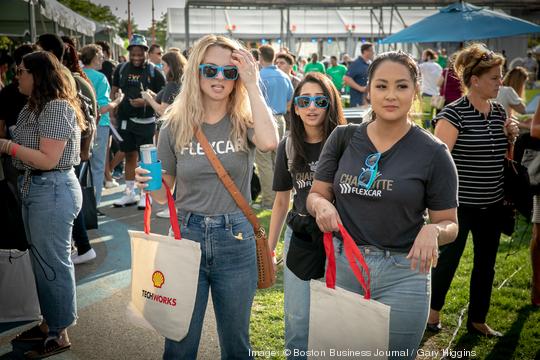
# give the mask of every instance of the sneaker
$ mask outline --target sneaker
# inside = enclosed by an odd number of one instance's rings
[[[162,218],[166,219],[170,218],[170,212],[168,207],[156,213],[156,215],[158,218]]]
[[[147,194],[143,192],[141,195],[137,206],[139,210],[145,210],[146,206],[146,198]],[[150,196],[150,202],[152,205],[152,200]]]
[[[122,197],[114,202],[113,205],[115,207],[123,207],[135,205],[140,199],[139,195],[138,195],[132,190],[133,191],[126,190],[126,191]]]
[[[72,254],[71,257],[73,264],[80,264],[85,263],[92,260],[96,258],[96,254],[94,250],[95,249],[90,249],[90,250],[81,255],[78,255],[78,253]]]
[[[105,183],[104,187],[107,189],[114,188],[119,186],[119,184],[114,178],[110,181],[105,181]]]

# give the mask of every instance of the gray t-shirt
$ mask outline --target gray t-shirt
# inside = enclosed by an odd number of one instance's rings
[[[367,156],[378,151],[367,136],[367,123],[359,125],[340,160],[338,156],[337,132],[346,130],[344,126],[337,127],[327,140],[321,154],[315,175],[316,180],[332,183],[338,212],[345,227],[359,245],[373,245],[379,248],[401,252],[408,252],[424,222],[424,209],[443,210],[458,207],[458,186],[457,171],[446,146],[425,130],[415,126],[391,148],[383,153],[378,163],[377,177],[371,188],[367,190],[358,186],[358,178],[363,169],[368,168],[365,163]]]
[[[169,126],[164,126],[160,132],[158,147],[158,157],[162,163],[162,167],[168,174],[176,177],[176,202],[178,210],[192,212],[204,215],[220,215],[240,211],[233,199],[215,172],[198,141],[194,137],[190,145],[179,152],[175,152],[175,146]],[[250,197],[250,185],[255,153],[255,146],[252,142],[253,134],[253,129],[248,129],[248,152],[240,150],[230,138],[232,126],[228,115],[215,124],[203,124],[202,129],[217,156],[239,189],[249,201]]]
[[[166,85],[156,96],[156,101],[160,104],[165,103],[169,104],[169,105],[173,103],[176,97],[179,93],[181,87],[179,83],[173,81],[169,81]]]

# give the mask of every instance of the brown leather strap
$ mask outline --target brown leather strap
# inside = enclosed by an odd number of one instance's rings
[[[238,206],[243,212],[253,226],[256,236],[263,229],[260,225],[257,217],[244,197],[216,155],[209,143],[201,128],[195,131],[196,137],[203,149],[209,161],[216,172],[218,177],[223,183],[226,189],[227,189]]]

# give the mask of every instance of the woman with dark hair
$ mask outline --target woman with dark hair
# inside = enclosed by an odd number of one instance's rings
[[[91,100],[93,109],[93,114],[98,117],[96,94],[92,83],[86,74],[81,68],[79,63],[79,59],[73,39],[67,36],[61,36],[64,43],[64,54],[62,58],[63,65],[71,72],[77,88],[83,95]],[[87,232],[86,225],[82,211],[75,220],[73,230],[73,239],[75,244],[75,248],[72,253],[72,261],[76,264],[83,263],[94,259],[97,255],[91,246]],[[90,161],[84,151],[81,154],[81,162]],[[75,174],[79,177],[82,164],[75,166]],[[101,194],[101,183],[94,183],[94,185],[100,188],[96,193]]]
[[[70,344],[66,329],[75,323],[77,317],[74,268],[70,258],[70,247],[73,222],[82,207],[81,189],[73,168],[79,161],[81,131],[86,127],[78,98],[58,60],[50,52],[40,51],[26,55],[17,70],[20,92],[30,97],[28,103],[20,113],[14,133],[14,141],[0,139],[0,152],[11,154],[15,166],[24,174],[19,178],[24,226],[31,251],[43,322],[17,336],[14,341],[40,341],[34,349],[25,354],[28,358],[43,358],[69,349]]]
[[[444,104],[445,106],[454,101],[458,99],[463,95],[461,83],[459,78],[454,71],[453,67],[455,59],[455,53],[447,59],[447,63],[448,67],[443,69],[442,74],[436,82],[440,89],[440,95],[444,96],[445,102]]]
[[[343,224],[356,243],[370,269],[372,298],[390,307],[389,359],[414,359],[425,329],[429,308],[431,268],[437,265],[438,246],[453,241],[457,232],[456,210],[457,204],[457,174],[447,147],[425,130],[415,125],[409,116],[412,104],[419,91],[419,70],[414,60],[404,52],[387,52],[378,56],[369,66],[367,89],[373,112],[371,121],[358,125],[349,142],[342,141],[347,127],[338,127],[326,141],[315,174],[315,179],[307,203],[308,210],[315,218],[322,232],[338,231],[338,224]],[[334,237],[337,273],[336,284],[346,290],[363,294],[363,290],[353,273],[345,254],[342,241]],[[351,333],[351,343],[362,347],[362,339],[356,339]],[[424,217],[427,208],[430,222],[426,224]]]
[[[435,135],[448,146],[457,168],[459,179],[459,206],[458,210],[459,230],[456,241],[442,248],[438,266],[433,272],[431,308],[427,329],[436,332],[441,329],[439,314],[443,307],[445,299],[466,244],[469,233],[471,231],[474,250],[473,268],[471,274],[467,329],[472,333],[498,338],[502,334],[490,328],[486,323],[495,272],[495,263],[500,239],[504,192],[503,187],[504,159],[510,144],[514,142],[519,130],[514,122],[508,118],[502,105],[492,100],[497,96],[501,83],[504,60],[502,55],[494,53],[482,45],[473,44],[459,52],[454,65],[455,71],[467,91],[466,95],[445,107],[433,120]]]
[[[155,110],[157,114],[162,115],[164,114],[166,109],[174,102],[174,100],[180,91],[182,78],[187,61],[183,55],[177,52],[174,51],[165,53],[162,58],[163,68],[167,82],[165,87],[161,91],[156,94],[149,89],[141,93],[144,100]]]
[[[270,247],[274,250],[279,239],[289,208],[291,191],[294,187],[294,194],[292,214],[308,215],[306,207],[306,199],[311,188],[311,181],[295,181],[299,178],[306,179],[312,179],[325,141],[336,126],[345,124],[339,93],[329,78],[319,73],[311,72],[299,83],[294,94],[294,103],[291,107],[291,124],[290,135],[281,141],[277,149],[276,162],[273,184],[273,189],[276,193],[270,222],[269,239]],[[309,281],[300,280],[286,265],[284,271],[285,317],[285,347],[292,351],[296,349],[306,352],[308,343],[309,311]],[[286,258],[292,233],[291,229],[288,225],[285,232],[284,247],[284,258]],[[287,147],[292,150],[287,151]]]

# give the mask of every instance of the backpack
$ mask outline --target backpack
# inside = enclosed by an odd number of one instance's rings
[[[350,123],[346,125],[339,126],[333,131],[337,131],[338,140],[337,138],[338,148],[338,158],[339,160],[348,146],[355,132],[359,128],[360,124]],[[289,173],[292,173],[292,166],[295,155],[294,147],[293,142],[290,135],[286,137],[285,149],[287,161],[287,165]],[[344,131],[339,131],[338,128],[344,128]]]
[[[86,96],[82,94],[82,92],[77,81],[75,81],[77,85],[77,95],[79,99],[81,105],[81,109],[84,116],[84,121],[86,125],[86,130],[81,131],[80,155],[81,161],[85,161],[89,159],[91,155],[91,151],[93,144],[96,131],[96,114],[94,113],[94,109],[92,100]]]
[[[147,62],[145,66],[145,70],[144,75],[142,78],[143,85],[145,89],[149,88],[151,84],[153,79],[155,78],[156,66],[149,62]],[[129,68],[128,67],[129,62],[125,62],[120,65],[119,74],[119,88],[124,90],[127,85],[127,80]]]

